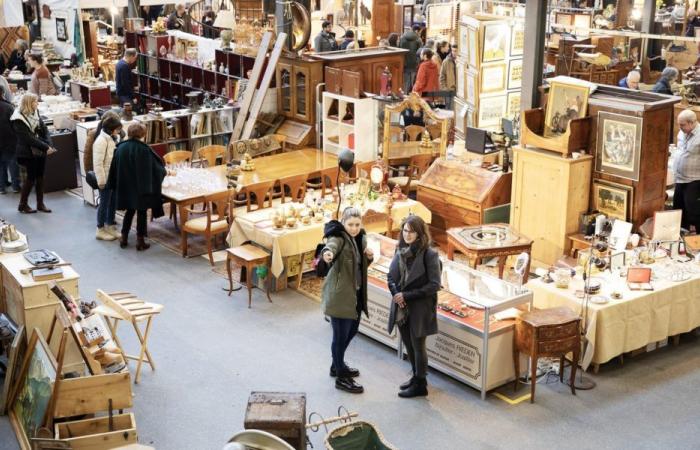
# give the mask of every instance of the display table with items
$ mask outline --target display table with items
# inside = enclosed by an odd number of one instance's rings
[[[427,348],[431,367],[479,390],[483,399],[488,391],[514,379],[513,346],[514,319],[519,313],[516,307],[526,309],[532,303],[532,293],[528,290],[455,262],[443,261],[441,288],[438,294],[438,334],[427,338]],[[374,251],[375,259],[368,272],[368,299],[369,319],[363,315],[361,319],[360,332],[393,348],[399,348],[400,339],[396,330],[390,335],[386,332],[392,297],[387,286],[387,276],[390,263],[395,251],[396,241],[380,235],[368,234],[368,247]]]
[[[566,306],[584,315],[584,323],[587,327],[585,335],[587,343],[581,365],[585,370],[592,363],[594,368],[620,355],[651,345],[650,349],[669,337],[690,331],[700,326],[700,266],[693,262],[676,262],[665,256],[650,265],[638,266],[611,271],[593,272],[590,283],[593,287],[588,302],[583,296],[584,282],[580,273],[572,278],[566,287],[557,287],[557,282],[545,283],[547,277],[529,281],[527,285],[534,295],[534,305],[538,308]],[[638,286],[628,283],[627,273],[639,267],[649,267],[653,274],[647,290],[637,290]],[[626,254],[628,259],[635,259],[634,253],[640,253],[640,249]]]

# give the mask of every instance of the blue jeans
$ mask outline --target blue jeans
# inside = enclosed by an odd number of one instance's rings
[[[354,336],[357,334],[360,322],[359,318],[357,319],[344,319],[331,317],[330,320],[333,331],[333,340],[331,346],[333,366],[336,370],[339,376],[341,376],[343,370],[347,369],[344,359],[345,352]]]
[[[116,224],[115,219],[116,210],[115,207],[115,192],[110,189],[101,189],[99,192],[99,203],[97,211],[97,227],[101,228],[107,225],[111,226]]]
[[[8,170],[9,170],[12,186],[16,190],[20,190],[20,173],[19,166],[15,157],[7,160],[0,159],[0,190],[5,190],[7,186],[8,182]]]

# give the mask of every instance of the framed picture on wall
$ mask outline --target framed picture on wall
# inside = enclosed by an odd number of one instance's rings
[[[455,65],[456,69],[456,93],[457,97],[466,98],[465,81],[465,68],[464,63],[459,60],[457,60]]]
[[[468,58],[469,54],[468,47],[468,26],[464,24],[459,24],[459,29],[458,54],[467,58]]]
[[[544,132],[544,137],[553,137],[565,133],[568,129],[569,122],[573,119],[584,117],[586,115],[589,90],[587,86],[582,86],[557,82],[551,82],[546,108]]]
[[[520,115],[521,97],[521,91],[514,91],[516,92],[511,92],[507,94],[507,107],[506,116],[508,119],[512,119]]]
[[[600,111],[598,115],[598,120],[596,146],[596,172],[607,173],[636,181],[639,180],[642,129],[643,121],[642,117],[637,117],[611,113]]]
[[[468,61],[469,65],[473,66],[477,66],[479,59],[479,55],[478,53],[479,49],[478,34],[477,29],[468,26],[467,36],[468,34]]]
[[[518,20],[513,26],[511,35],[510,46],[510,56],[518,56],[523,55],[524,51],[524,23]]]
[[[499,96],[487,97],[481,97],[478,112],[479,115],[478,120],[478,128],[487,127],[496,127],[501,125],[501,119],[505,116],[507,105],[507,95],[497,95]]]
[[[481,93],[490,93],[499,92],[505,90],[506,84],[506,63],[498,63],[493,65],[482,65],[480,73],[481,79],[480,81]]]
[[[56,32],[57,40],[64,42],[68,41],[68,35],[66,25],[66,19],[64,18],[56,18]]]
[[[468,108],[465,102],[459,98],[455,98],[454,101],[455,125],[455,130],[460,133],[464,134],[466,130],[466,124],[467,120]]]
[[[491,24],[485,24],[483,28],[483,41],[482,62],[488,62],[499,61],[505,59],[507,49],[509,27],[506,23],[493,23]]]
[[[470,105],[475,105],[477,101],[477,79],[478,73],[471,71],[467,71],[466,76],[466,94],[464,97]]]
[[[522,84],[522,77],[523,59],[514,59],[510,60],[508,70],[508,81],[507,85],[509,90],[520,89]]]
[[[613,218],[627,221],[631,215],[631,207],[633,200],[633,187],[602,180],[593,180],[593,192],[592,207],[609,218]]]

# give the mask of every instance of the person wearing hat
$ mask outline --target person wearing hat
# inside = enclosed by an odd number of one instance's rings
[[[317,53],[335,51],[339,49],[337,42],[335,40],[335,36],[332,32],[332,24],[328,21],[324,21],[322,24],[322,29],[320,33],[315,37],[314,42],[314,48]]]
[[[340,45],[340,50],[343,50],[355,48],[355,39],[354,41],[355,36],[353,31],[351,30],[347,30],[345,34],[345,37],[343,41]]]

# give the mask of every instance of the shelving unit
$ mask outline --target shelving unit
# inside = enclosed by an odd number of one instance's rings
[[[377,158],[378,136],[368,131],[374,129],[373,122],[377,116],[377,103],[370,98],[360,99],[324,92],[322,101],[323,113],[323,151],[336,154],[344,148],[349,148],[355,152],[356,161],[369,161]]]

